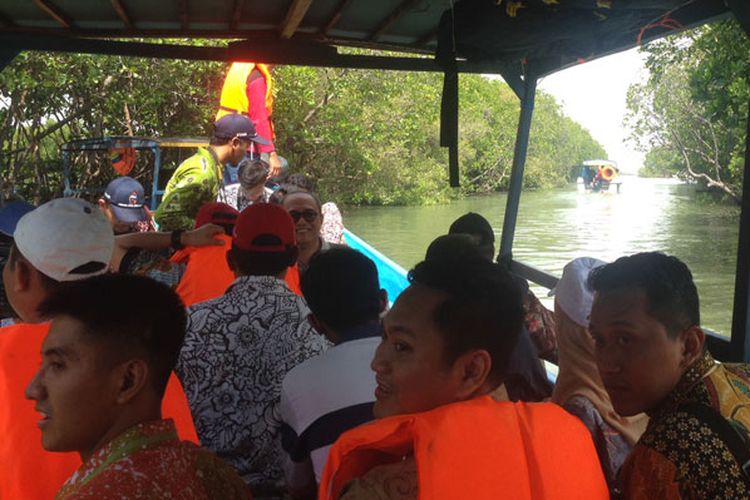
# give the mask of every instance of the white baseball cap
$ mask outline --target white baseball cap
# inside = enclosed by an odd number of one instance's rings
[[[114,237],[112,227],[98,208],[83,200],[72,198],[58,198],[50,201],[29,212],[19,220],[13,235],[16,247],[25,258],[40,272],[57,281],[72,281],[103,273],[108,270],[114,247]]]
[[[590,257],[581,257],[572,260],[564,266],[562,276],[555,287],[549,292],[550,296],[554,295],[556,304],[562,309],[569,318],[582,327],[588,327],[593,298],[593,292],[588,285],[588,276],[593,269],[603,266],[606,262]]]

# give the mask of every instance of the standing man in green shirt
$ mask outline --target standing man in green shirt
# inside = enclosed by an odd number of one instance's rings
[[[269,144],[266,139],[258,135],[252,122],[247,116],[239,114],[230,114],[224,116],[215,122],[214,131],[207,148],[199,148],[197,153],[183,162],[174,173],[168,183],[161,203],[155,213],[155,218],[162,231],[192,229],[197,212],[203,204],[216,200],[223,184],[223,171],[225,163],[236,164],[243,159],[251,142],[264,145]]]

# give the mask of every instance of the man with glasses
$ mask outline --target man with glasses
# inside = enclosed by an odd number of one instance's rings
[[[252,122],[247,116],[239,114],[229,114],[219,119],[214,125],[214,131],[207,148],[199,148],[197,153],[183,162],[177,169],[168,183],[162,201],[154,215],[162,230],[186,230],[192,228],[194,220],[200,207],[204,204],[215,200],[223,185],[223,170],[226,163],[237,164],[244,158],[245,153],[251,142],[259,144],[269,144],[266,139],[258,135]]]
[[[283,200],[283,206],[291,216],[295,226],[295,232],[299,253],[297,265],[299,274],[303,275],[307,269],[310,261],[314,256],[323,251],[344,246],[326,241],[321,237],[321,229],[323,221],[321,213],[321,204],[317,196],[310,192],[301,190],[289,190]]]

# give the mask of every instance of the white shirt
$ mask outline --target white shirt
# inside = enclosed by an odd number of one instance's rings
[[[373,419],[372,408],[375,400],[374,393],[376,387],[375,376],[370,366],[380,340],[381,325],[367,325],[358,329],[366,337],[340,343],[320,355],[309,359],[291,370],[284,378],[281,397],[282,445],[288,457],[286,469],[287,484],[293,487],[302,487],[309,478],[304,471],[307,462],[311,460],[316,480],[319,482],[327,457],[329,448],[341,433]]]

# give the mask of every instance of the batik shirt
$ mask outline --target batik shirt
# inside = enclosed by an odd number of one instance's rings
[[[234,470],[211,453],[189,442],[179,440],[172,420],[160,420],[139,424],[130,428],[93,454],[65,483],[56,496],[56,500],[67,500],[88,498],[100,500],[115,499],[153,499],[157,498],[192,499],[250,499],[250,492]]]
[[[681,406],[696,403],[708,406],[721,414],[734,428],[738,437],[747,447],[750,439],[750,366],[737,364],[718,364],[706,353],[702,358],[687,370],[674,390],[656,410],[650,413],[651,419],[645,432],[626,460],[621,470],[620,478],[626,498],[669,500],[680,498],[723,499],[750,498],[750,493],[740,467],[729,449],[708,424],[692,414],[681,410]]]
[[[188,309],[189,319],[186,336],[176,369],[188,399],[201,443],[233,466],[254,491],[272,491],[283,486],[283,452],[281,446],[280,398],[283,378],[290,370],[307,359],[323,352],[330,344],[312,329],[307,320],[309,311],[303,299],[292,292],[281,279],[269,276],[238,277],[222,297],[195,305]]]
[[[223,184],[222,172],[223,168],[212,149],[199,148],[197,153],[184,161],[176,170],[167,184],[162,201],[156,211],[154,215],[162,231],[168,231],[180,229],[189,230],[193,228],[198,210],[204,204],[215,200]]]
[[[237,182],[232,184],[226,185],[221,189],[216,199],[217,202],[225,203],[241,212],[242,211],[253,203],[245,196],[241,189],[241,185]],[[270,196],[274,191],[266,187],[262,197],[258,202],[267,203]]]

